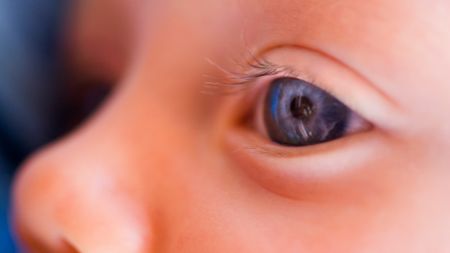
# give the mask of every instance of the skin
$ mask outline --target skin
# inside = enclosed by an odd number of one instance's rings
[[[446,108],[450,108],[450,66],[449,1],[399,0],[333,1],[313,0],[197,0],[193,2],[167,0],[158,2],[122,2],[133,15],[123,15],[122,21],[130,24],[134,35],[127,38],[129,58],[123,56],[125,51],[111,56],[122,60],[113,69],[102,65],[111,78],[117,76],[117,87],[103,107],[77,130],[33,156],[25,163],[15,184],[14,217],[18,238],[29,252],[137,253],[152,252],[259,252],[363,253],[388,252],[450,252],[449,182],[450,119]],[[295,148],[277,145],[269,140],[259,124],[248,124],[251,112],[260,109],[258,98],[263,96],[267,81],[263,78],[246,90],[230,96],[202,95],[203,74],[219,75],[217,69],[207,62],[205,57],[228,69],[236,69],[229,59],[245,58],[249,51],[257,57],[264,57],[277,64],[290,66],[332,93],[366,120],[371,126],[339,140],[315,146]],[[101,65],[106,62],[96,58],[94,62]]]

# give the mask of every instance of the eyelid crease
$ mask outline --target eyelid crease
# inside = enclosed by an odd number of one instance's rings
[[[316,48],[301,46],[294,44],[286,45],[273,45],[264,49],[255,55],[251,50],[247,49],[241,59],[230,58],[232,64],[241,68],[240,70],[234,71],[229,70],[213,61],[209,58],[205,58],[206,62],[211,66],[220,72],[222,76],[216,76],[207,74],[203,75],[204,81],[202,89],[202,93],[212,95],[225,95],[234,94],[239,91],[244,90],[259,78],[269,76],[274,76],[278,74],[283,73],[282,77],[289,77],[306,78],[305,81],[308,81],[324,90],[335,97],[339,97],[332,91],[325,86],[321,85],[313,78],[305,73],[301,73],[297,70],[290,66],[283,66],[275,64],[266,58],[261,56],[266,54],[267,52],[282,48],[291,48],[310,51],[333,61],[349,70],[359,78],[367,83],[380,95],[395,108],[399,109],[400,105],[391,97],[382,90],[377,87],[371,80],[357,72],[356,70],[346,63],[322,50]]]

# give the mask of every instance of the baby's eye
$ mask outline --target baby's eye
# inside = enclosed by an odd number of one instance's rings
[[[289,146],[305,146],[317,144],[334,140],[354,132],[363,130],[368,123],[332,95],[312,84],[300,79],[289,77],[280,77],[271,82],[266,95],[263,105],[262,127],[271,140],[279,144]]]

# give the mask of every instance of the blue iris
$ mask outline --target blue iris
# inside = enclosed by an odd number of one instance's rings
[[[303,80],[288,77],[284,77],[273,80],[270,86],[265,103],[264,116],[264,120],[269,136],[273,141],[283,145],[292,146],[304,146],[316,144],[333,140],[341,137],[345,134],[349,119],[352,112],[349,108],[327,92]]]

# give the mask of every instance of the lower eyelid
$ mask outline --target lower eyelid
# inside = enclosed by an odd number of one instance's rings
[[[251,129],[246,127],[242,127],[229,132],[226,138],[227,143],[232,143],[236,149],[235,148],[236,153],[240,150],[247,150],[248,152],[257,153],[269,157],[284,159],[302,159],[306,157],[314,157],[318,158],[325,157],[329,157],[330,154],[334,155],[344,153],[348,150],[354,149],[358,150],[362,147],[367,147],[382,140],[391,136],[372,127],[371,127],[366,131],[348,135],[347,137],[337,139],[332,141],[308,146],[292,147],[288,147],[275,143]]]
[[[230,134],[227,144],[228,154],[243,166],[241,166],[251,177],[275,191],[281,191],[281,194],[293,198],[297,198],[296,192],[304,189],[305,185],[329,184],[339,179],[343,179],[355,174],[361,173],[365,173],[364,169],[380,160],[380,156],[386,148],[383,148],[386,144],[382,135],[373,131],[357,134],[353,137],[344,138],[328,144],[321,144],[317,146],[293,149],[289,149],[282,147],[268,146],[264,147],[263,141],[254,136],[250,138],[248,131],[244,130]]]

